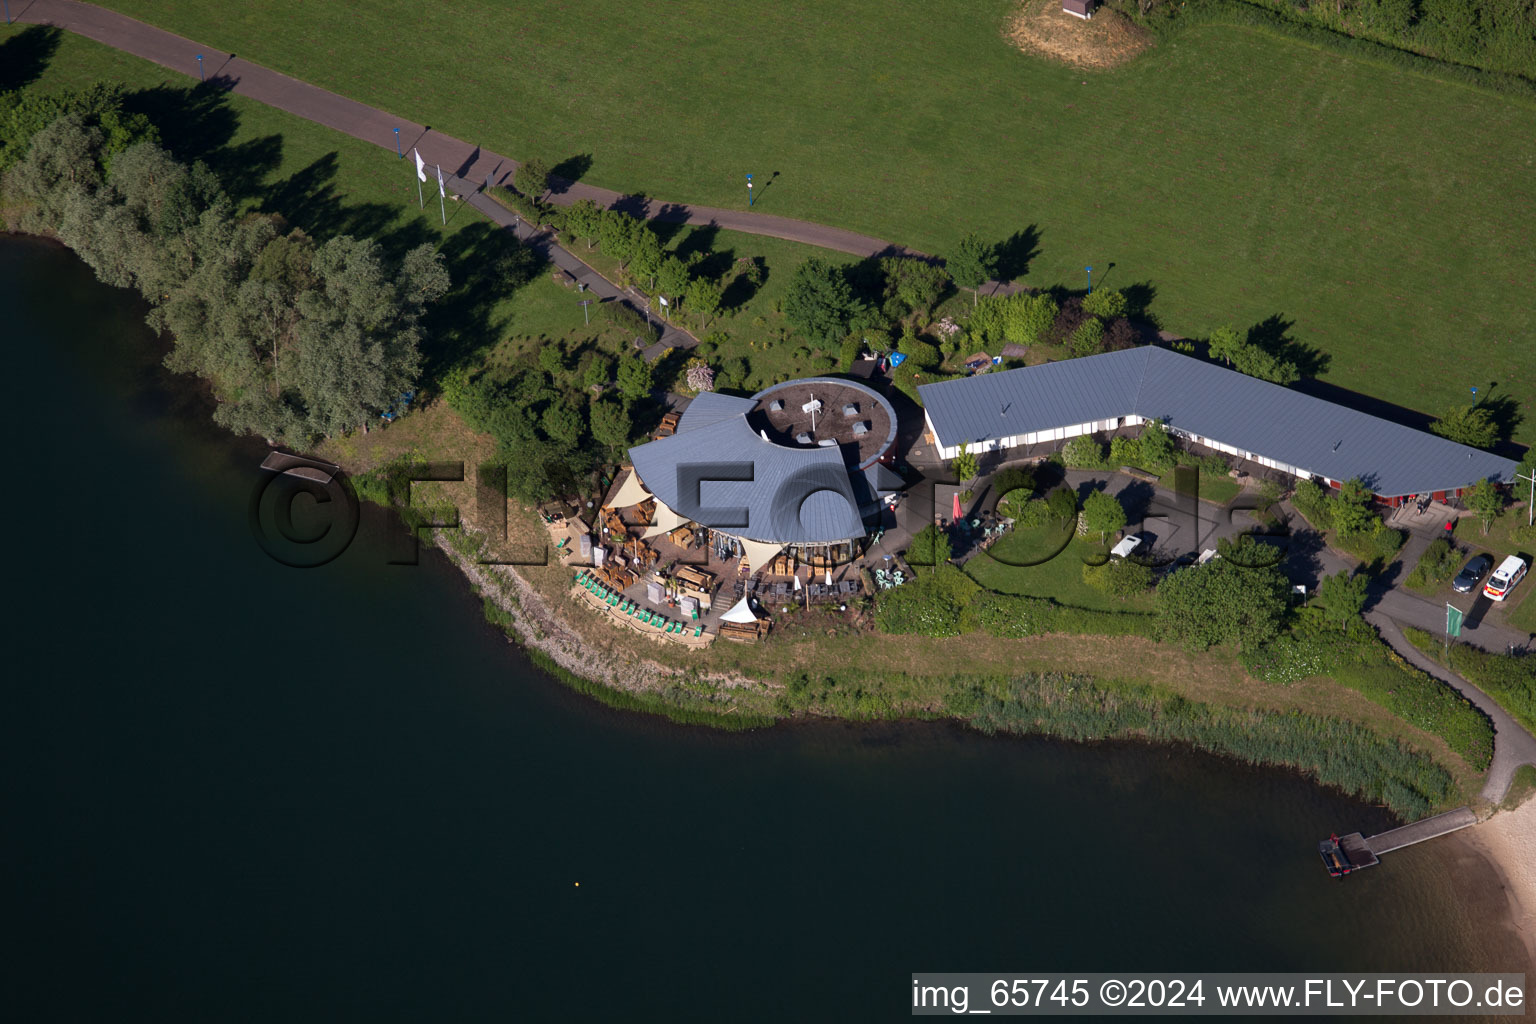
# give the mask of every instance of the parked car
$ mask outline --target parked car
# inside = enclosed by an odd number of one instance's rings
[[[1492,557],[1487,554],[1479,554],[1470,559],[1454,579],[1452,585],[1454,590],[1459,593],[1471,593],[1477,588],[1492,565]]]
[[[1126,558],[1140,549],[1147,540],[1147,536],[1143,534],[1132,534],[1126,536],[1111,549],[1109,556],[1119,558]]]
[[[1489,578],[1484,587],[1484,594],[1494,600],[1502,601],[1526,574],[1529,565],[1518,556],[1511,555],[1504,560]]]

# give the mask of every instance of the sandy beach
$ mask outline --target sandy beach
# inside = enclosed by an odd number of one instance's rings
[[[1531,956],[1536,962],[1536,799],[1529,799],[1514,811],[1504,811],[1464,832],[1468,840],[1489,858],[1500,870],[1504,890],[1509,901],[1512,921],[1522,937]]]

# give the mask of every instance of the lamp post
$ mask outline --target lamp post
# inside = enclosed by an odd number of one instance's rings
[[[1087,274],[1088,291],[1091,293],[1092,287],[1091,279],[1092,265],[1084,267]]]
[[[749,203],[749,210],[753,205],[754,200],[753,185],[753,177],[750,173],[746,175]]]
[[[401,150],[400,133],[400,128],[397,127],[393,129],[397,144],[397,157],[403,160],[403,151]]]
[[[196,57],[199,67],[200,75],[200,80],[204,82],[206,81],[206,77],[204,67],[204,58],[202,54],[198,54]]]
[[[6,22],[8,25],[12,23],[8,5],[8,0],[5,0],[4,6],[5,8]]]
[[[1518,472],[1515,475],[1516,479],[1526,479],[1530,480],[1532,484],[1530,496],[1528,503],[1528,526],[1536,523],[1536,467],[1533,467],[1532,474],[1528,477],[1521,476]]]

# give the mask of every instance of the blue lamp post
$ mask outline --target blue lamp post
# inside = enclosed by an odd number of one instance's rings
[[[204,68],[204,60],[203,55],[199,54],[196,56],[199,66],[200,76],[200,80],[205,82],[206,78]]]
[[[4,4],[5,8],[6,22],[8,25],[12,23],[8,5],[8,0],[5,0]]]
[[[1092,288],[1091,275],[1093,269],[1091,265],[1084,268],[1087,274],[1088,291],[1091,293]]]
[[[401,150],[400,135],[400,129],[397,127],[393,129],[397,144],[397,157],[403,160],[403,151]]]
[[[749,210],[753,205],[754,200],[753,185],[753,177],[750,173],[746,175],[749,203]]]

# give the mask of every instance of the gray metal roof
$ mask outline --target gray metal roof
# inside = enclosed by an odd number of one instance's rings
[[[1151,346],[923,386],[919,389],[936,432],[944,445],[986,440],[1132,414],[1149,419],[1166,419],[1170,426],[1335,480],[1360,478],[1376,495],[1393,496],[1453,490],[1483,479],[1509,483],[1517,467],[1513,461],[1162,348]],[[1003,416],[986,415],[1011,401],[1022,407]]]
[[[714,392],[701,392],[687,406],[678,422],[676,433],[707,427],[731,418],[740,416],[751,410],[756,404],[753,400],[719,394]]]
[[[636,471],[648,489],[671,509],[699,523],[746,539],[783,543],[833,542],[864,536],[866,532],[844,460],[838,447],[789,448],[764,440],[748,426],[743,413],[710,422],[710,429],[698,429],[688,423],[694,407],[690,406],[674,435],[634,447],[629,453]],[[691,481],[698,485],[697,496],[683,491],[692,491]],[[704,411],[720,407],[718,403],[708,403]],[[732,399],[752,408],[753,401]]]
[[[1133,414],[1147,347],[1123,351],[923,385],[918,388],[928,415],[945,446],[977,442]]]

